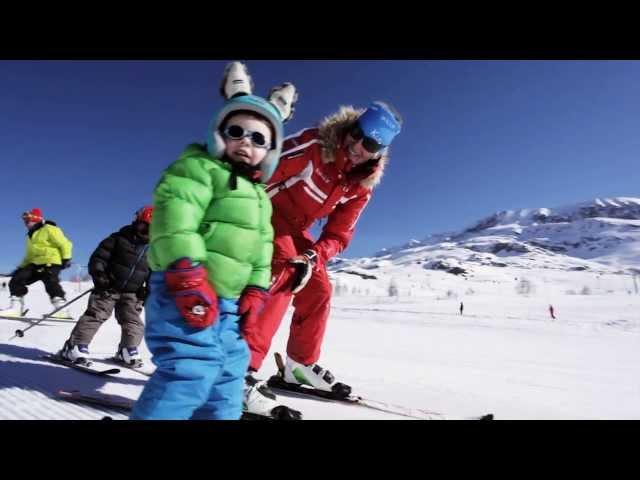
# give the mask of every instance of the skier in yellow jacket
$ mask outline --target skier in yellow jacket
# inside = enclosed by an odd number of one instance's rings
[[[42,281],[54,307],[58,308],[66,303],[65,293],[60,284],[59,277],[60,270],[70,267],[72,254],[72,242],[67,239],[62,231],[54,222],[44,219],[41,209],[35,208],[21,215],[28,231],[26,242],[26,254],[19,266],[13,273],[9,284],[10,292],[10,308],[0,311],[0,316],[18,317],[23,315],[25,309],[24,298],[28,291],[27,286],[38,281]],[[68,312],[62,310],[53,316],[60,318],[70,318]]]

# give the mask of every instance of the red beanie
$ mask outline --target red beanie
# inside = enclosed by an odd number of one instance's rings
[[[40,222],[43,220],[43,216],[42,212],[40,208],[34,208],[29,211],[24,213],[23,213],[22,217],[24,220],[28,220],[32,222]]]
[[[148,224],[150,224],[152,219],[153,210],[153,206],[146,206],[139,209],[136,213],[135,221],[139,221],[144,222]]]

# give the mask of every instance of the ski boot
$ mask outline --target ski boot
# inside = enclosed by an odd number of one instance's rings
[[[136,347],[121,347],[114,357],[115,361],[133,369],[140,368],[143,366],[143,362]]]
[[[334,398],[343,398],[348,397],[351,393],[351,387],[343,383],[336,382],[333,374],[316,363],[308,365],[304,365],[293,360],[287,356],[286,364],[282,373],[282,380],[287,383],[297,385],[305,385],[318,390],[331,393]]]
[[[50,315],[51,318],[72,320],[72,317],[68,309],[64,308],[59,310],[55,314]],[[52,305],[57,309],[65,305],[68,302],[64,298],[60,297],[53,297],[51,300]]]
[[[302,416],[301,412],[279,404],[275,395],[264,381],[260,381],[253,377],[251,371],[245,378],[243,408],[245,412],[271,417],[278,420],[301,420]]]
[[[9,317],[14,317],[18,318],[24,315],[25,310],[24,307],[24,297],[12,296],[10,298],[10,304],[9,308],[0,311],[0,316]]]
[[[56,354],[61,358],[80,365],[89,365],[90,363],[88,358],[89,354],[88,345],[81,344],[73,345],[70,340],[66,340],[62,349]]]

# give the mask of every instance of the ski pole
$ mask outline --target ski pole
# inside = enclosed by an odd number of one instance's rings
[[[43,315],[41,319],[33,323],[29,326],[23,330],[19,329],[15,330],[15,335],[8,340],[10,341],[15,337],[22,338],[25,332],[32,328],[36,326],[49,317],[61,310],[65,308],[87,294],[93,291],[93,289],[89,289],[81,294],[72,299],[72,300],[57,308],[47,314]]]

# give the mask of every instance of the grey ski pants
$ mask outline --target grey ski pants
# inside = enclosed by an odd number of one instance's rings
[[[124,347],[138,347],[142,341],[144,333],[144,324],[140,317],[143,307],[143,302],[137,298],[136,293],[118,293],[103,291],[93,291],[89,298],[87,310],[78,321],[71,334],[70,338],[72,345],[80,344],[89,345],[102,324],[110,318],[115,308],[115,316],[122,329],[121,338],[118,350]]]

